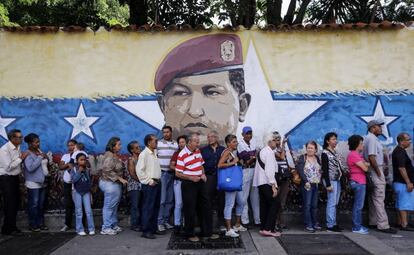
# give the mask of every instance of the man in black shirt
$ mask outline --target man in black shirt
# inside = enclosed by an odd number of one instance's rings
[[[392,154],[393,176],[394,182],[393,184],[395,192],[397,196],[396,203],[396,207],[399,212],[398,222],[399,222],[401,230],[410,231],[414,231],[414,228],[408,227],[407,211],[414,211],[414,191],[413,193],[414,186],[413,184],[414,180],[414,168],[412,163],[406,151],[406,149],[410,146],[411,140],[409,134],[405,133],[400,133],[397,138],[398,146],[394,150]]]
[[[213,131],[207,135],[208,145],[200,149],[203,158],[205,162],[203,166],[207,177],[208,195],[213,209],[217,211],[217,215],[220,223],[223,221],[224,217],[223,211],[224,209],[224,191],[217,191],[217,165],[222,153],[225,148],[218,143],[219,138],[217,132]]]

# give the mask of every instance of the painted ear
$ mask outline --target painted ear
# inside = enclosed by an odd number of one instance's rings
[[[239,120],[240,122],[244,122],[246,113],[247,113],[251,100],[251,95],[247,93],[243,93],[240,95],[239,96],[240,109],[239,112]]]
[[[157,97],[157,101],[159,105],[160,109],[164,115],[165,117],[165,106],[164,95],[162,94],[158,94]]]

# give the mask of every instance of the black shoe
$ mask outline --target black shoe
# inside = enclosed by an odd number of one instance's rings
[[[41,227],[40,225],[40,230],[45,231],[49,230],[49,228],[47,226],[43,225]]]
[[[174,233],[175,235],[179,235],[181,232],[181,226],[174,226]]]
[[[22,231],[18,229],[14,230],[10,235],[15,236],[23,236],[24,235]]]
[[[343,232],[335,226],[330,228],[328,227],[326,228],[327,232],[337,232],[335,233]]]
[[[139,227],[131,227],[130,229],[133,231],[138,232],[142,232],[141,228]]]
[[[156,238],[153,234],[149,233],[145,233],[140,236],[147,239],[156,239]]]
[[[155,231],[155,235],[165,235],[166,233],[166,231],[157,231],[159,230]]]
[[[336,225],[333,227],[337,229],[338,230],[340,231],[338,232],[342,232],[344,229],[340,227],[338,226],[340,225]]]
[[[368,228],[371,229],[376,229],[377,227],[377,225],[368,225]]]
[[[408,225],[406,227],[400,226],[399,229],[403,231],[408,231],[413,232],[414,230],[414,228],[413,228]]]
[[[384,233],[395,234],[397,233],[397,230],[393,228],[389,228],[387,229],[379,229],[377,230]]]
[[[40,232],[41,229],[37,227],[29,227],[29,231],[34,232]]]

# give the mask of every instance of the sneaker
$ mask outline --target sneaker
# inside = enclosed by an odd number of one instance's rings
[[[226,227],[224,226],[220,226],[219,228],[221,232],[223,232],[227,231]]]
[[[304,231],[310,233],[315,233],[315,229],[312,227],[305,227]]]
[[[59,230],[62,232],[66,232],[66,231],[70,230],[70,227],[66,225],[65,225]]]
[[[166,229],[172,229],[175,227],[169,224],[170,223],[165,223],[164,225]]]
[[[334,232],[336,233],[343,232],[335,226],[331,227],[327,227],[326,231],[329,232]]]
[[[363,227],[358,228],[360,229],[354,229],[353,227],[352,231],[353,233],[362,234],[369,234],[369,231]]]
[[[83,231],[79,232],[78,231],[77,235],[82,236],[86,236],[86,233]]]
[[[158,225],[158,230],[159,232],[163,232],[166,231],[165,226],[163,225]]]
[[[91,236],[95,235],[95,231],[89,231],[89,235]]]
[[[174,227],[174,233],[175,235],[179,235],[181,231],[182,227],[181,229],[181,226],[177,225],[175,226]]]
[[[102,230],[101,230],[100,234],[103,235],[115,235],[118,233],[112,229],[104,229]]]
[[[395,234],[397,233],[397,230],[393,228],[389,228],[387,229],[379,229],[377,230],[384,233]]]
[[[118,233],[122,232],[123,231],[121,227],[117,226],[116,226],[111,229]]]
[[[314,231],[322,231],[322,229],[321,225],[317,224],[316,224],[312,227],[316,230]]]
[[[233,226],[233,230],[237,232],[242,232],[247,231],[247,228],[246,228],[242,225],[238,226]]]
[[[208,237],[208,239],[213,240],[219,239],[221,237],[217,234],[212,234],[212,235]]]
[[[233,229],[229,229],[231,230],[227,230],[225,234],[225,236],[234,238],[239,237],[239,233],[238,235]]]

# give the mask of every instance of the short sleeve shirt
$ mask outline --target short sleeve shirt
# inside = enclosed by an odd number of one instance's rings
[[[348,166],[350,173],[350,179],[360,184],[366,184],[366,175],[365,173],[356,163],[360,162],[364,160],[360,154],[356,151],[352,151],[348,154],[347,161]]]
[[[191,151],[186,147],[182,150],[181,150],[178,156],[176,166],[176,171],[180,172],[186,175],[197,176],[201,176],[203,173],[203,167],[204,161],[201,154],[200,150]]]
[[[63,179],[65,183],[72,183],[72,179],[71,175],[68,170],[65,170],[63,175]],[[69,153],[62,155],[61,161],[62,161],[66,164],[70,162],[71,161],[71,157],[70,153]]]
[[[405,168],[408,176],[411,182],[414,182],[414,168],[412,163],[406,151],[402,147],[398,146],[394,149],[394,150],[392,154],[393,176],[394,182],[402,183],[406,183],[400,173],[399,168]]]
[[[367,136],[365,137],[364,142],[364,156],[365,160],[369,162],[368,157],[370,155],[375,155],[376,157],[376,161],[378,166],[383,166],[384,164],[384,160],[383,147],[379,139],[373,134],[369,132]]]

